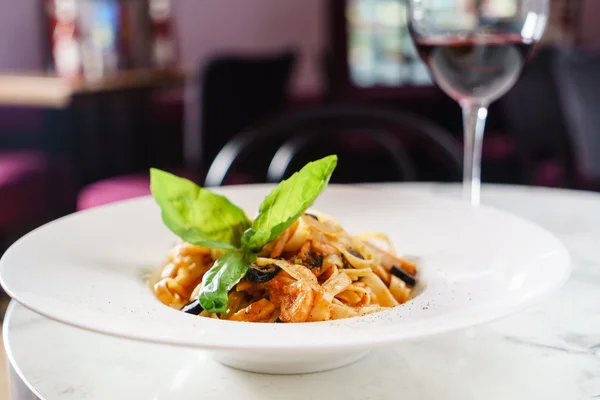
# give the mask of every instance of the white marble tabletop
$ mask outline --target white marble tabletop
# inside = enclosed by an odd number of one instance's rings
[[[353,400],[370,399],[471,400],[494,399],[529,400],[538,399],[574,400],[600,398],[600,195],[538,188],[483,186],[483,203],[510,211],[532,220],[556,234],[566,245],[572,255],[574,271],[570,280],[559,293],[522,313],[491,324],[374,351],[361,361],[343,368],[323,373],[295,376],[268,376],[232,370],[212,361],[201,351],[147,344],[107,337],[66,326],[37,315],[16,304],[12,304],[5,323],[4,338],[11,364],[28,387],[42,400],[80,399],[103,400],[109,399],[150,400],[175,399],[340,399]],[[458,196],[459,188],[453,185],[377,185],[380,190],[416,190],[433,192],[437,195]],[[30,399],[32,395],[14,392],[13,400]]]

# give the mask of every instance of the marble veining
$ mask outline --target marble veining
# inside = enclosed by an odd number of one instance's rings
[[[97,335],[53,322],[16,305],[12,305],[5,337],[12,363],[27,382],[47,400],[76,399],[104,400],[125,398],[135,400],[240,398],[245,399],[343,399],[352,400],[370,399],[521,400],[545,399],[576,400],[600,398],[600,250],[600,195],[538,188],[492,186],[483,188],[483,203],[513,212],[545,227],[563,241],[571,253],[574,269],[571,279],[555,296],[514,316],[483,326],[376,350],[359,362],[334,371],[300,376],[268,376],[233,370],[212,361],[204,352],[140,343]],[[439,196],[457,197],[461,189],[455,185],[388,185],[374,185],[377,190],[415,190],[432,192]]]

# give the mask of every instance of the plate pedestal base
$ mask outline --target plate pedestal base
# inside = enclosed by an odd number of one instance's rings
[[[359,360],[367,355],[370,351],[336,353],[334,354],[327,352],[320,354],[313,353],[307,354],[288,354],[282,351],[280,354],[268,353],[264,354],[258,353],[251,353],[239,352],[211,352],[209,353],[214,360],[226,366],[233,368],[257,373],[274,374],[302,374],[319,372],[338,368],[350,364]]]

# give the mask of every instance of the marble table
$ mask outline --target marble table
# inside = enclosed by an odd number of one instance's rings
[[[111,399],[148,400],[179,399],[286,399],[290,400],[327,399],[360,400],[364,399],[477,400],[487,399],[510,400],[574,400],[600,398],[600,194],[535,188],[499,186],[484,186],[482,203],[511,211],[536,222],[554,233],[565,243],[572,255],[574,271],[570,280],[559,293],[520,314],[489,324],[458,332],[405,343],[375,351],[357,363],[329,372],[295,376],[268,376],[233,370],[215,363],[200,351],[141,343],[99,335],[57,323],[35,314],[16,304],[11,304],[4,328],[4,338],[11,369],[12,400],[37,398],[47,400],[78,399],[103,400]],[[397,190],[417,190],[443,196],[459,196],[459,188],[454,185],[391,185],[374,186],[383,192]]]

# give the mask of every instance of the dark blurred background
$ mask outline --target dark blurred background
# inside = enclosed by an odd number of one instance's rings
[[[0,236],[3,248],[22,233],[42,223],[71,212],[149,193],[147,168],[154,165],[209,185],[279,181],[310,159],[336,151],[341,159],[335,182],[412,181],[460,181],[462,121],[459,106],[435,87],[417,56],[407,32],[404,0],[0,0],[0,193]],[[553,0],[549,29],[515,88],[490,108],[483,154],[483,180],[492,182],[598,190],[600,184],[600,55],[600,0]],[[506,8],[497,8],[498,18],[514,9],[513,0],[506,0]]]

